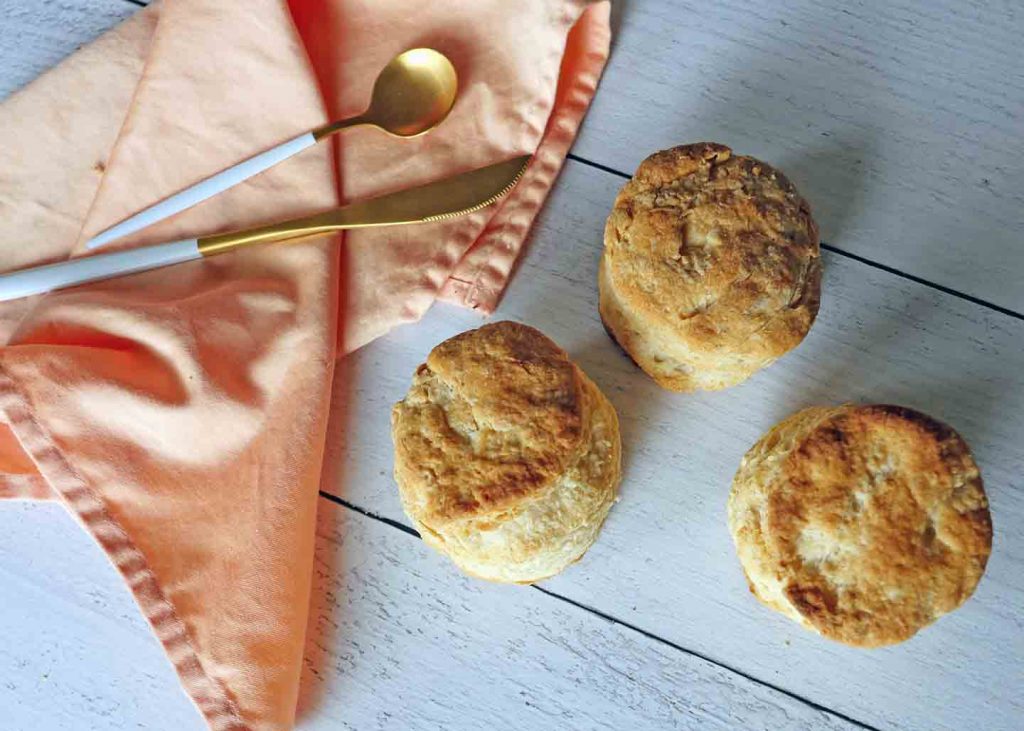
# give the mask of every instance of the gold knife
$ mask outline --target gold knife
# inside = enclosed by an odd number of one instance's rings
[[[245,246],[264,243],[294,241],[345,229],[416,224],[445,220],[477,211],[495,202],[511,191],[522,175],[530,159],[527,155],[427,184],[306,217],[255,228],[87,257],[0,275],[0,302],[90,282],[217,255]]]

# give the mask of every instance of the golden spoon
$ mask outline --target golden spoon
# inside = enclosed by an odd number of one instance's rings
[[[385,66],[376,80],[368,109],[358,116],[324,125],[241,162],[193,185],[139,212],[90,239],[85,245],[90,249],[97,248],[189,208],[275,165],[343,129],[364,125],[375,126],[394,136],[411,137],[423,134],[438,125],[447,115],[454,104],[458,87],[456,71],[448,58],[439,52],[428,48],[415,48],[398,55]]]
[[[454,104],[457,91],[457,78],[455,70],[448,58],[439,52],[429,48],[415,48],[398,55],[380,72],[374,86],[369,108],[361,115],[345,120],[327,124],[312,131],[314,138],[318,141],[345,128],[362,125],[376,126],[395,136],[412,137],[424,134],[444,120]]]

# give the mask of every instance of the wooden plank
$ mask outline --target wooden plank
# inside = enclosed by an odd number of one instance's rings
[[[617,3],[621,18],[611,59],[574,151],[580,156],[629,173],[651,151],[681,143],[714,139],[779,166],[801,187],[820,220],[824,239],[833,245],[1024,314],[1024,244],[1024,55],[1020,48],[1024,17],[1019,2],[962,0],[720,0],[661,0]]]
[[[137,6],[123,0],[52,0],[45,2],[38,0],[0,0],[0,100],[21,87],[77,49],[138,10]]]
[[[205,728],[202,718],[181,690],[172,667],[120,577],[91,538],[59,504],[0,501],[0,626],[4,627],[0,647],[0,706],[3,710],[2,728],[15,729],[118,731],[129,728],[190,731]]]
[[[497,315],[538,326],[565,346],[615,403],[623,426],[626,469],[621,498],[599,540],[582,562],[544,585],[561,594],[873,726],[904,729],[1019,729],[1023,710],[1019,691],[1024,685],[1024,635],[1016,607],[1024,605],[1024,488],[1024,322],[840,256],[827,255],[822,310],[809,338],[799,348],[740,387],[714,394],[684,395],[661,391],[623,356],[604,333],[597,316],[595,279],[604,217],[622,180],[576,163],[569,163],[538,225],[529,253]],[[726,495],[742,454],[771,424],[803,406],[847,401],[895,402],[919,408],[953,424],[974,447],[991,499],[996,533],[993,557],[977,594],[966,606],[901,646],[875,651],[850,650],[819,638],[760,606],[747,591],[725,523]],[[347,428],[330,440],[334,459],[346,466],[335,490],[360,507],[405,522],[391,475],[390,406],[406,391],[412,374],[434,343],[481,322],[473,313],[439,305],[419,324],[399,330],[358,352],[338,374],[335,397],[350,404]]]
[[[460,577],[421,551],[417,539],[324,500],[318,527],[315,599],[303,684],[299,729],[477,729],[491,726],[538,729],[693,728],[829,729],[847,731],[857,727],[698,658],[680,652],[537,592],[512,587],[494,588]],[[172,670],[121,581],[96,545],[56,504],[8,503],[0,507],[0,616],[6,640],[0,644],[0,699],[6,729],[201,729],[205,725],[178,687]]]

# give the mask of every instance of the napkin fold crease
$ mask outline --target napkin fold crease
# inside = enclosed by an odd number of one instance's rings
[[[226,166],[326,121],[362,112],[379,68],[405,48],[430,44],[452,57],[460,76],[460,95],[453,113],[437,130],[419,139],[397,140],[372,129],[356,128],[114,247],[165,241],[292,217],[417,184],[528,152],[535,156],[519,186],[500,204],[462,219],[389,231],[367,230],[305,243],[266,247],[0,305],[0,498],[59,499],[95,538],[121,573],[196,706],[213,730],[291,729],[295,717],[311,583],[315,521],[336,358],[404,323],[416,321],[438,299],[490,313],[497,305],[532,223],[555,180],[593,94],[609,51],[608,4],[569,0],[411,2],[400,0],[250,0],[166,0],[149,6],[0,105],[0,267],[8,270],[85,254],[84,240],[124,217]]]

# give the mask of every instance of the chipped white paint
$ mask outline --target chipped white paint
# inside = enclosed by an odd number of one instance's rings
[[[456,574],[422,550],[418,539],[324,500],[320,504],[314,594],[297,728],[311,731],[518,728],[557,731],[565,729],[735,729],[855,731],[856,726],[719,667],[621,627],[534,590],[484,585]],[[126,728],[198,731],[205,725],[177,685],[174,673],[121,581],[100,550],[57,504],[10,503],[0,506],[0,621],[4,629],[0,650],[0,702],[3,729],[113,730]]]
[[[44,71],[121,20],[130,16],[140,8],[123,0],[0,0],[0,100],[20,88]]]

